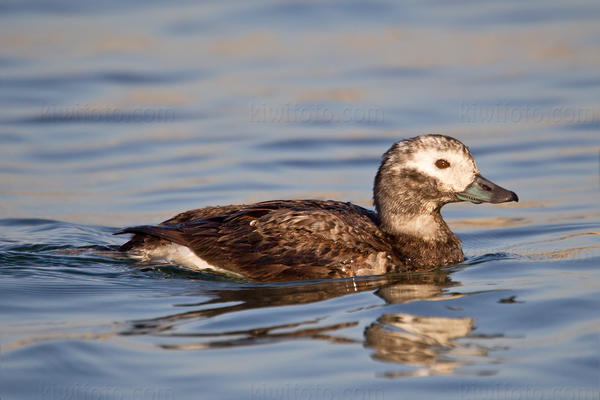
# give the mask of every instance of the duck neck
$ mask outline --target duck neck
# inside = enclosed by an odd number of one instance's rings
[[[433,210],[421,209],[419,213],[385,212],[382,210],[379,214],[380,228],[385,232],[393,236],[407,236],[427,242],[445,242],[452,237],[455,237],[442,217],[439,208],[434,208]]]
[[[385,213],[379,215],[380,229],[391,236],[391,244],[394,250],[394,255],[403,269],[399,270],[430,268],[462,262],[464,258],[459,239],[453,234],[442,217],[439,208],[431,212],[415,214]]]

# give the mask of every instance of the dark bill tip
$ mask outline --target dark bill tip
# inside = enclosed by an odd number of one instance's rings
[[[478,204],[483,202],[494,203],[501,203],[514,201],[518,203],[519,199],[516,193],[503,188],[499,186],[479,175],[476,176],[472,183],[462,192],[455,194],[460,200],[467,201]]]

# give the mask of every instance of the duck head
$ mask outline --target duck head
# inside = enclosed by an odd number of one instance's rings
[[[374,203],[379,215],[381,228],[391,234],[406,233],[428,237],[435,236],[435,229],[442,231],[447,228],[440,215],[440,210],[443,205],[453,202],[468,201],[475,203],[500,203],[519,200],[516,194],[495,184],[482,176],[467,146],[458,140],[445,135],[424,135],[397,142],[385,153],[375,180],[374,195]]]

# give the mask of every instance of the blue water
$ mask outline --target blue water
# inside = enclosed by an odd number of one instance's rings
[[[600,91],[600,5],[593,1],[473,2],[343,2],[339,1],[149,2],[80,2],[60,0],[0,3],[0,399],[432,399],[600,399]],[[434,131],[454,136],[469,145],[484,176],[518,193],[521,202],[502,205],[455,204],[444,207],[444,217],[462,240],[467,261],[435,272],[337,281],[270,284],[245,283],[162,265],[138,265],[113,253],[126,239],[111,234],[124,226],[158,222],[189,208],[281,198],[337,199],[371,207],[371,187],[381,154],[396,140]]]

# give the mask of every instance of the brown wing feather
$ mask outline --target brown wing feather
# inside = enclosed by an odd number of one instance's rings
[[[136,233],[133,239],[122,247],[125,251],[147,243],[150,236],[159,240],[166,240],[187,246],[209,263],[255,279],[267,280],[314,279],[359,275],[370,269],[374,274],[385,273],[394,252],[375,223],[376,217],[374,213],[350,203],[327,201],[270,201],[244,206],[211,207],[184,212],[156,226],[144,226],[128,228],[119,233]]]

